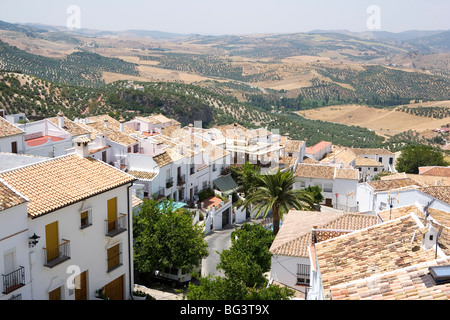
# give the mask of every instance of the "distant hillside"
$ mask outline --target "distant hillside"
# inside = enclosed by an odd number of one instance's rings
[[[108,58],[94,53],[86,52],[75,52],[64,59],[57,59],[31,54],[7,43],[0,40],[0,70],[20,72],[42,78],[51,81],[72,85],[95,86],[104,84],[102,77],[102,72],[112,72],[130,75],[139,75],[135,65],[116,58]]]

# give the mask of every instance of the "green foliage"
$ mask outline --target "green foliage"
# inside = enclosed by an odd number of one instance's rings
[[[322,202],[324,198],[322,194],[322,188],[316,185],[317,186],[308,186],[308,187],[304,189],[304,191],[309,193],[312,195],[315,204],[318,204]]]
[[[426,166],[445,166],[449,165],[444,159],[443,153],[439,151],[435,150],[430,146],[422,145],[411,145],[403,148],[400,156],[397,160],[396,164],[396,168],[398,172],[404,172],[414,174],[419,174],[419,167]]]
[[[244,193],[244,197],[248,196],[249,193],[252,188],[257,185],[257,179],[259,174],[259,170],[257,166],[247,162],[241,167],[233,166],[229,169],[231,169],[231,175],[234,181],[238,184],[239,188],[238,192]]]
[[[104,81],[102,78],[102,72],[111,72],[132,75],[139,75],[135,65],[116,58],[108,58],[94,53],[86,52],[75,52],[69,55],[64,59],[58,59],[35,55],[19,49],[0,40],[0,58],[2,62],[2,70],[15,71],[52,81],[70,85],[80,85],[89,87],[103,85]]]
[[[220,262],[217,267],[224,270],[226,276],[230,279],[243,282],[250,287],[263,284],[266,280],[262,274],[270,270],[271,262],[271,256],[269,249],[275,237],[272,232],[257,224],[244,224],[241,229],[238,229],[231,234],[231,238],[232,244],[230,250],[223,250],[220,254]]]
[[[312,210],[314,207],[314,202],[311,194],[302,190],[294,190],[293,186],[295,182],[295,178],[292,171],[281,172],[279,169],[276,173],[258,176],[257,186],[252,188],[244,202],[244,207],[254,211],[256,217],[261,215],[265,218],[271,209],[272,210],[273,224],[273,231],[274,235],[278,234],[280,219],[293,208],[299,210]]]
[[[220,262],[217,268],[222,268],[225,272],[225,277],[214,277],[208,276],[199,278],[200,285],[189,284],[185,296],[188,300],[289,300],[294,294],[293,290],[287,288],[274,285],[267,286],[267,280],[262,274],[270,269],[271,257],[269,250],[271,244],[275,238],[270,231],[266,231],[261,225],[253,224],[246,224],[240,229],[238,229],[231,234],[231,238],[232,244],[229,250],[224,250],[220,255]]]
[[[166,268],[180,268],[189,270],[198,265],[199,261],[208,255],[207,246],[202,228],[197,225],[193,225],[190,211],[183,208],[174,211],[173,201],[164,200],[161,204],[153,200],[144,200],[140,214],[134,217],[133,227],[133,234],[135,242],[134,251],[134,257],[135,267],[139,272],[150,273],[156,270],[163,270]]]

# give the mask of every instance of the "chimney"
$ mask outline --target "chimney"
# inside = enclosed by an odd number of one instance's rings
[[[109,128],[109,122],[106,118],[104,121],[104,126],[107,128]]]
[[[317,226],[313,226],[312,231],[312,242],[313,244],[318,243],[317,231],[315,230],[317,230]]]
[[[59,111],[58,115],[57,113],[58,124],[59,128],[63,128],[64,126],[64,115],[62,111]]]
[[[81,137],[74,140],[75,146],[75,153],[79,156],[83,158],[85,158],[89,156],[89,149],[88,145],[90,141],[90,139],[86,137]]]
[[[126,122],[122,119],[118,122],[120,122],[120,131],[123,132],[124,132],[124,122]]]
[[[234,131],[237,131],[237,123],[234,123]]]
[[[189,127],[189,133],[192,134],[193,132],[193,124],[189,124],[188,129]]]
[[[200,152],[199,151],[199,146],[196,144],[193,145],[194,151],[196,153]]]

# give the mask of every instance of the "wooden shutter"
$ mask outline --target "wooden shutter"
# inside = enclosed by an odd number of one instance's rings
[[[57,221],[45,226],[46,234],[46,245],[47,261],[49,261],[59,256],[59,252],[58,245],[59,247],[58,228],[58,221]]]

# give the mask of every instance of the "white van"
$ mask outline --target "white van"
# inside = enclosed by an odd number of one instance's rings
[[[192,276],[191,274],[195,272],[200,273],[201,269],[199,266],[192,271],[190,273],[189,271],[185,269],[175,268],[166,268],[162,271],[156,270],[153,275],[157,278],[173,281],[179,284],[184,284],[191,281],[192,280]]]

